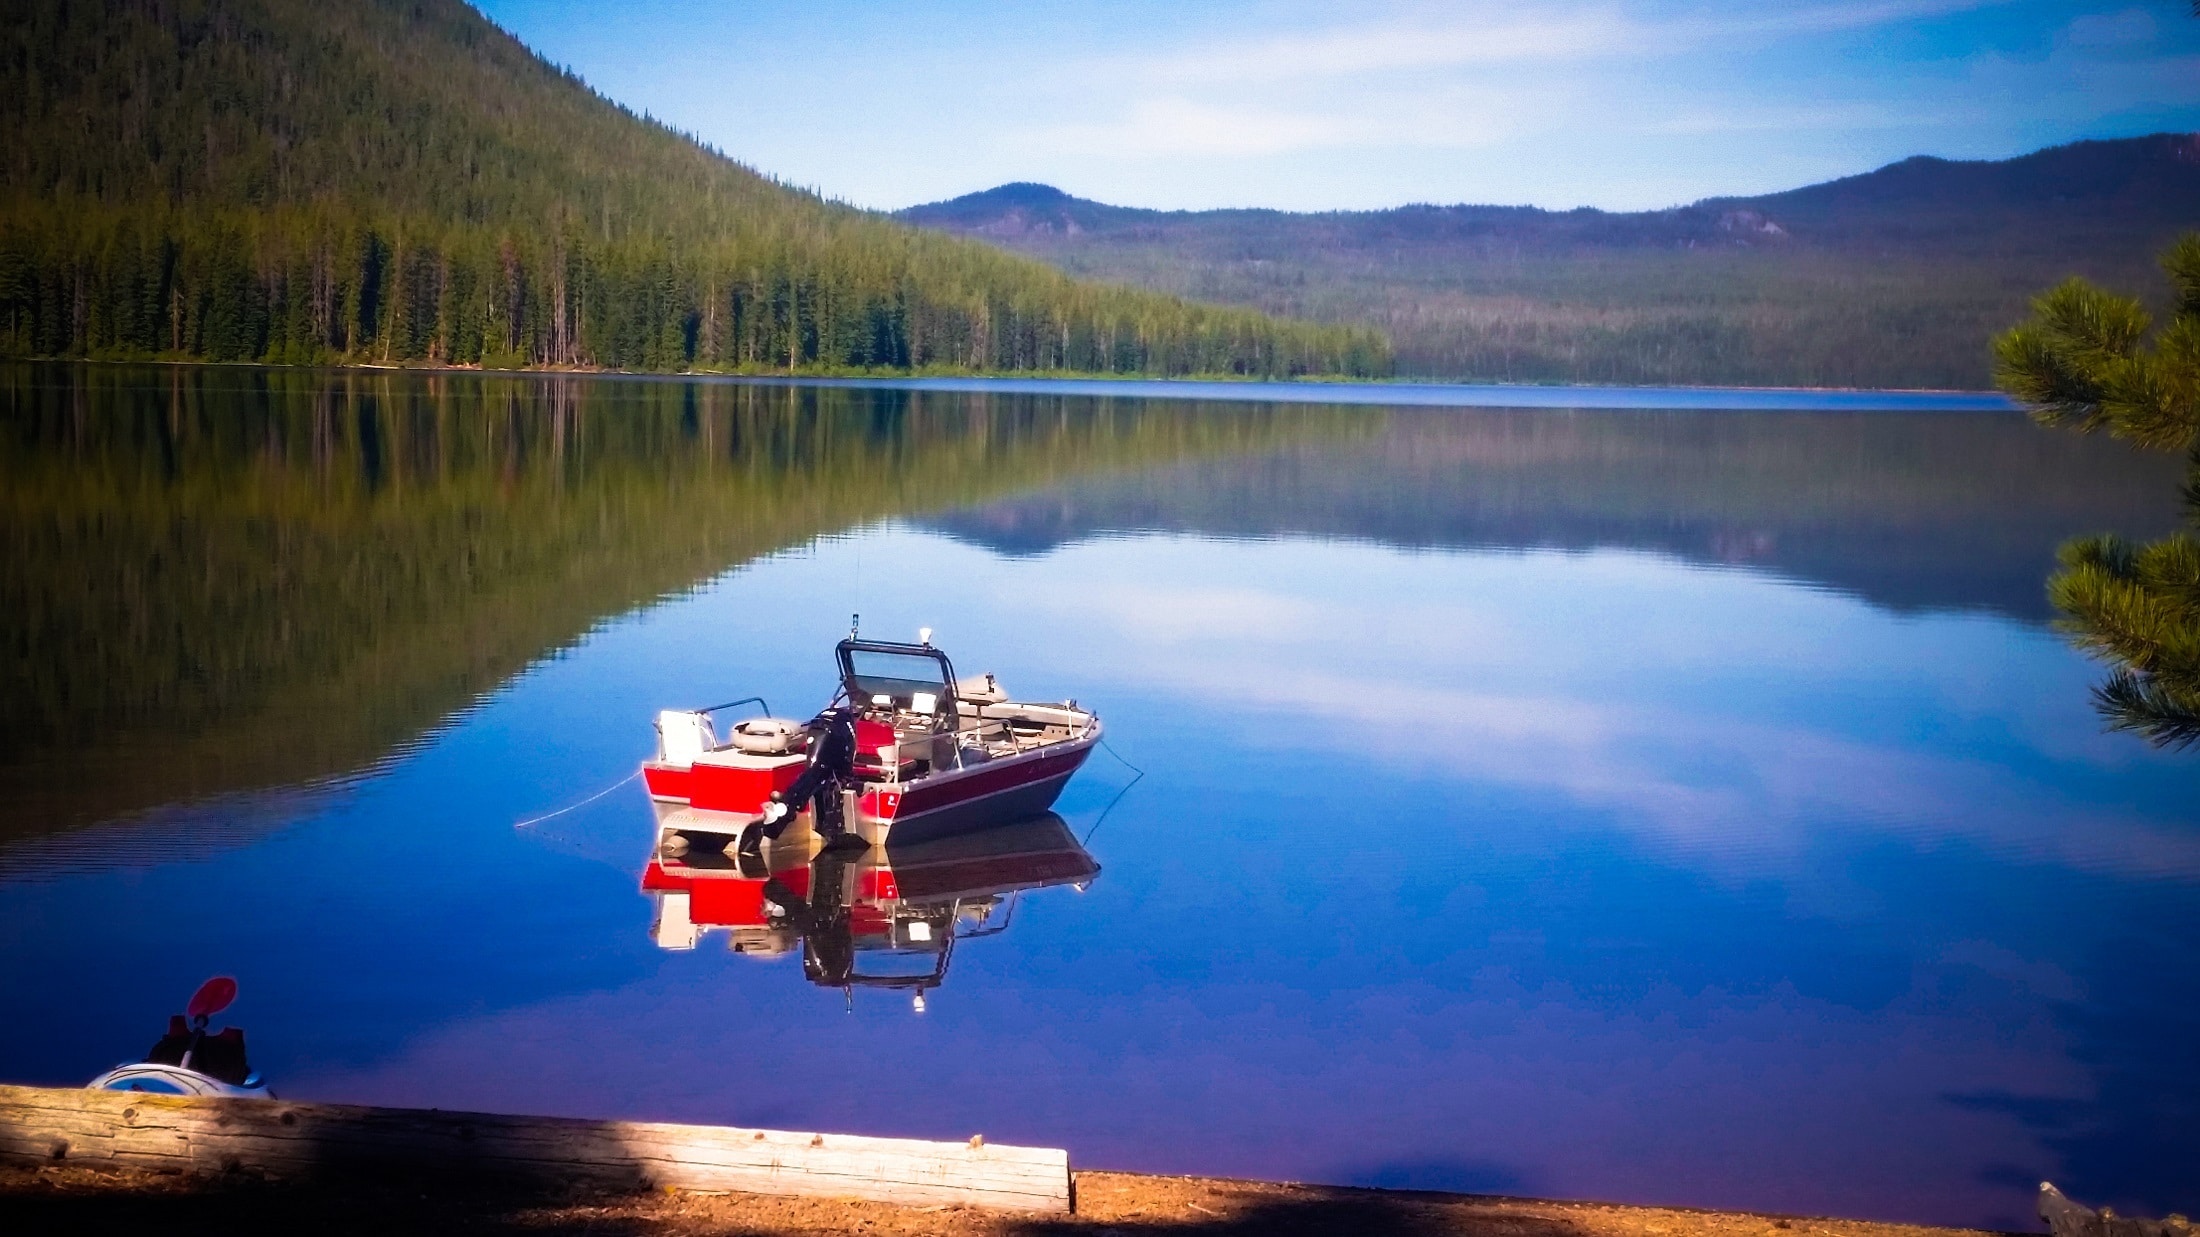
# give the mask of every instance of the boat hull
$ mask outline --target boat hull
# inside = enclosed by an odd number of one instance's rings
[[[1043,813],[1052,808],[1069,779],[1082,767],[1097,739],[1097,733],[1086,738],[1062,743],[1043,750],[898,786],[875,787],[858,801],[860,815],[883,826],[884,837],[898,843],[914,844],[984,829]]]
[[[183,1066],[147,1062],[119,1066],[100,1076],[87,1085],[87,1089],[217,1098],[241,1098],[274,1099],[274,1095],[256,1076],[246,1079],[247,1085],[232,1084]]]
[[[980,830],[1044,813],[1053,806],[1068,781],[1082,767],[1101,735],[1097,722],[1085,735],[1032,751],[910,781],[865,783],[853,796],[851,827],[877,845],[889,839],[914,843]],[[662,804],[691,804],[687,771],[654,763],[643,766],[651,796]]]

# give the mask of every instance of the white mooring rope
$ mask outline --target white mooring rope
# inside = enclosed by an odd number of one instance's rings
[[[515,823],[514,828],[526,828],[582,808],[608,795],[639,777],[642,770],[638,770],[584,799],[560,809]]]

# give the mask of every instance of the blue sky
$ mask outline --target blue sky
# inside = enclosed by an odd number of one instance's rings
[[[2044,0],[1811,0],[1670,4],[1644,0],[1531,0],[1488,4],[1279,0],[1005,4],[950,0],[486,0],[488,15],[614,98],[691,131],[757,169],[866,207],[897,208],[1017,180],[1040,180],[1101,201],[1156,207],[1375,208],[1420,200],[1651,209],[1715,194],[1770,191],[1870,169],[1914,153],[1993,159],[2074,139],[2200,128],[2200,25],[2185,0],[2098,4]]]

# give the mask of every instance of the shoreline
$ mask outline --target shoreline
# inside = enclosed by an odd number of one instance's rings
[[[78,358],[6,358],[14,363],[256,370],[287,372],[465,375],[523,378],[589,377],[657,382],[705,382],[729,385],[1138,398],[1388,406],[1617,410],[1853,411],[1888,412],[2022,412],[2022,406],[2002,392],[1925,388],[1517,383],[1497,381],[1447,381],[1412,378],[1262,377],[1231,375],[1137,376],[1065,373],[837,372],[637,371],[575,367],[496,369],[474,366],[373,364],[294,365],[247,361]]]
[[[457,1232],[600,1233],[628,1237],[795,1237],[856,1232],[888,1237],[1165,1233],[1231,1235],[1341,1233],[1427,1237],[1984,1237],[1988,1230],[1814,1216],[1093,1171],[1075,1173],[1076,1212],[1057,1215],[825,1199],[671,1190],[544,1189],[473,1179],[348,1179],[324,1182],[272,1180],[241,1174],[191,1178],[172,1172],[55,1165],[0,1165],[0,1221],[22,1232],[158,1231],[170,1235],[205,1233],[234,1237],[286,1237],[307,1224],[324,1233]]]

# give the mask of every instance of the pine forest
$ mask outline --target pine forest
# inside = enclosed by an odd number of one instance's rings
[[[1149,375],[1378,376],[1391,364],[1384,336],[1364,327],[1315,325],[1067,276],[1035,261],[902,224],[776,183],[673,129],[611,103],[456,0],[121,0],[102,4],[28,0],[0,36],[0,121],[11,138],[0,154],[0,355],[105,358],[746,372],[1076,372]]]

